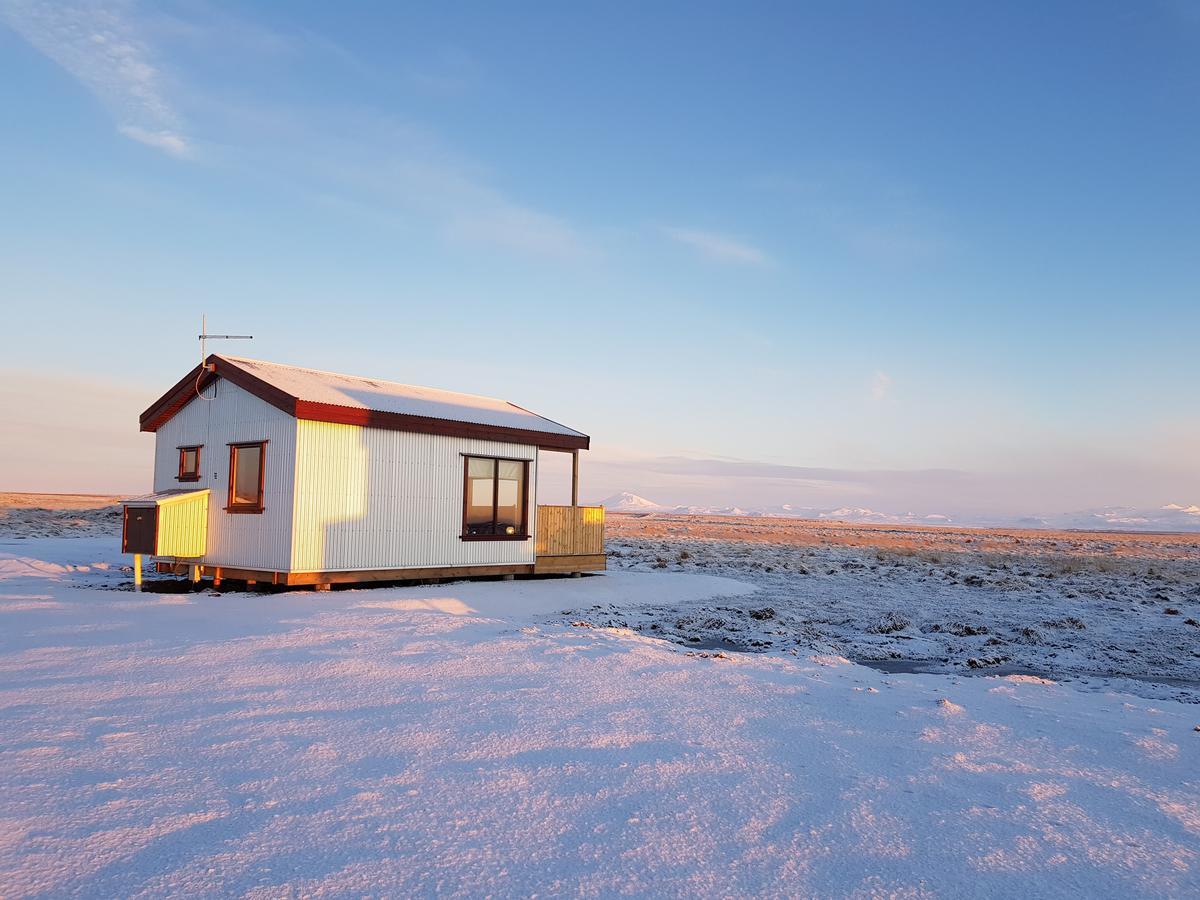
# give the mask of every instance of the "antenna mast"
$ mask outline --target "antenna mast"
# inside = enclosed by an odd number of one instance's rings
[[[228,340],[249,340],[254,338],[250,335],[216,335],[207,333],[206,320],[206,315],[202,315],[202,323],[201,332],[198,337],[200,343],[201,365],[206,366],[207,352],[206,344],[209,339]]]

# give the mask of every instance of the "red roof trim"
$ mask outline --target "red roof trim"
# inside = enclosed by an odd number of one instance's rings
[[[154,432],[177,413],[193,399],[196,399],[196,392],[201,391],[214,381],[217,375],[205,369],[203,365],[198,365],[146,410],[140,415],[140,431]]]
[[[298,400],[293,414],[298,418],[316,421],[437,435],[441,435],[515,443],[561,449],[587,449],[590,441],[587,436],[567,435],[501,426],[497,426],[440,419]]]
[[[590,439],[587,435],[570,435],[504,426],[497,426],[378,411],[302,400],[277,388],[228,360],[213,354],[205,362],[215,367],[215,372],[198,366],[140,416],[141,431],[155,432],[196,397],[197,385],[201,391],[220,376],[284,412],[299,419],[419,433],[524,444],[559,450],[589,449]]]

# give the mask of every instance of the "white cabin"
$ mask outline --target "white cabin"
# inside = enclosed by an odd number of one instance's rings
[[[505,401],[213,354],[141,415],[141,429],[157,435],[152,495],[125,501],[124,552],[152,555],[159,571],[277,584],[317,584],[462,576],[584,572],[605,568],[602,507],[578,507],[578,451],[589,448],[589,436]],[[539,454],[545,450],[573,455],[571,506],[538,506],[536,492]]]

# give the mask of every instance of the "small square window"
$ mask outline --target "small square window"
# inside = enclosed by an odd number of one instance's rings
[[[200,477],[200,461],[202,445],[179,447],[179,460],[177,480],[184,482],[198,481]]]

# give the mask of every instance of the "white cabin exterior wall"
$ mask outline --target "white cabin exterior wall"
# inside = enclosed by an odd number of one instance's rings
[[[286,571],[291,558],[294,499],[297,420],[225,379],[218,379],[203,392],[208,399],[195,398],[157,430],[153,490],[159,491],[183,488],[210,488],[211,494],[208,510],[207,548],[202,565]],[[229,443],[267,440],[265,452],[264,511],[260,514],[237,514],[225,512],[228,495]],[[178,446],[202,445],[199,482],[178,482]]]
[[[289,570],[299,572],[343,571],[515,564],[533,564],[536,546],[532,537],[523,541],[462,541],[464,453],[529,461],[528,511],[530,535],[536,534],[536,446],[395,431],[359,426],[300,420],[297,424],[293,529]]]

